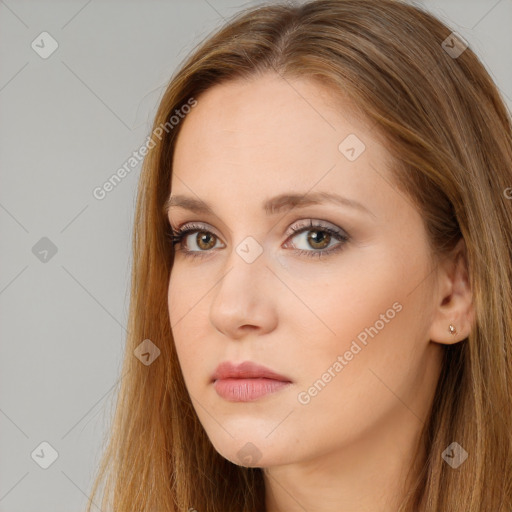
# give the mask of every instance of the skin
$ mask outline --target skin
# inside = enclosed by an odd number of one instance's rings
[[[198,416],[216,451],[235,464],[264,467],[267,512],[302,512],[395,511],[409,481],[405,479],[410,466],[413,474],[422,460],[412,456],[433,397],[440,370],[443,344],[455,343],[467,337],[474,317],[464,258],[464,243],[458,245],[452,259],[431,260],[421,213],[390,183],[391,156],[365,119],[344,99],[308,79],[285,79],[270,73],[248,81],[233,81],[208,89],[182,124],[173,160],[172,195],[180,194],[209,201],[215,214],[194,213],[180,207],[171,208],[168,215],[173,228],[191,222],[198,223],[214,237],[199,247],[195,231],[181,242],[192,251],[207,253],[205,257],[193,259],[177,250],[170,278],[168,300],[170,320],[182,372]],[[292,379],[290,386],[252,402],[232,403],[217,395],[209,378],[222,361],[238,362],[252,360]],[[267,217],[261,208],[264,200],[282,193],[322,192],[335,192],[363,204],[371,213],[331,203],[302,207]],[[348,350],[361,332],[373,325],[397,302],[402,307],[361,349],[306,405],[298,400],[299,393],[306,391]],[[289,226],[303,226],[309,220],[343,230],[350,238],[340,251],[316,258],[294,253],[294,248],[315,252],[341,243],[334,237],[320,245],[308,244],[307,235],[327,235],[314,229],[298,234],[288,233]],[[257,240],[264,252],[249,264],[235,250],[248,235]],[[352,162],[337,147],[350,134],[355,134],[367,148]],[[254,461],[243,463],[237,452],[246,445]],[[448,332],[450,322],[458,328],[456,336]]]

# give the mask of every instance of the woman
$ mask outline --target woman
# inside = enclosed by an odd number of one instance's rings
[[[512,272],[512,130],[509,115],[486,69],[462,39],[429,13],[394,0],[317,0],[300,6],[272,5],[243,11],[195,50],[171,81],[159,106],[139,185],[135,226],[129,335],[115,423],[91,502],[104,480],[103,510],[127,511],[270,512],[296,511],[509,512],[512,508],[511,392]]]

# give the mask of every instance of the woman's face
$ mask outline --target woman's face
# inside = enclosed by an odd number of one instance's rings
[[[173,205],[168,212],[172,227],[193,228],[177,246],[169,284],[169,315],[181,369],[197,415],[217,451],[235,464],[264,467],[296,463],[339,452],[362,443],[396,443],[396,436],[408,439],[422,427],[439,374],[441,346],[430,341],[429,330],[435,310],[434,264],[430,261],[425,230],[419,211],[390,181],[391,156],[364,119],[316,83],[268,74],[251,81],[230,82],[209,89],[198,100],[198,104],[183,121],[174,156],[171,195],[207,203],[211,211]],[[228,361],[236,365],[249,360],[285,377],[288,383],[252,378],[211,380],[219,364]],[[274,198],[295,195],[301,204]],[[346,199],[329,201],[331,193]]]

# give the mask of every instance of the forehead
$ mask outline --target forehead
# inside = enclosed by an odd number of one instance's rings
[[[350,102],[339,95],[334,96],[327,88],[309,80],[284,78],[272,73],[248,80],[230,81],[210,88],[197,98],[198,104],[183,120],[174,150],[172,186],[173,193],[194,193],[200,196],[208,191],[223,189],[232,193],[245,194],[247,198],[260,194],[266,197],[295,188],[299,190],[309,189],[317,183],[325,190],[336,188],[340,191],[361,188],[364,184],[371,189],[373,179],[371,166],[376,164],[381,171],[390,157],[371,129],[368,121]],[[344,152],[355,144],[359,156],[351,161]]]

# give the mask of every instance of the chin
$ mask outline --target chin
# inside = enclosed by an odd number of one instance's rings
[[[243,437],[236,437],[232,438],[226,435],[221,441],[215,440],[211,440],[216,451],[224,458],[236,465],[244,467],[266,467],[293,462],[287,458],[282,446],[272,443],[265,439],[265,435],[256,436],[251,436],[250,432],[246,432]]]

